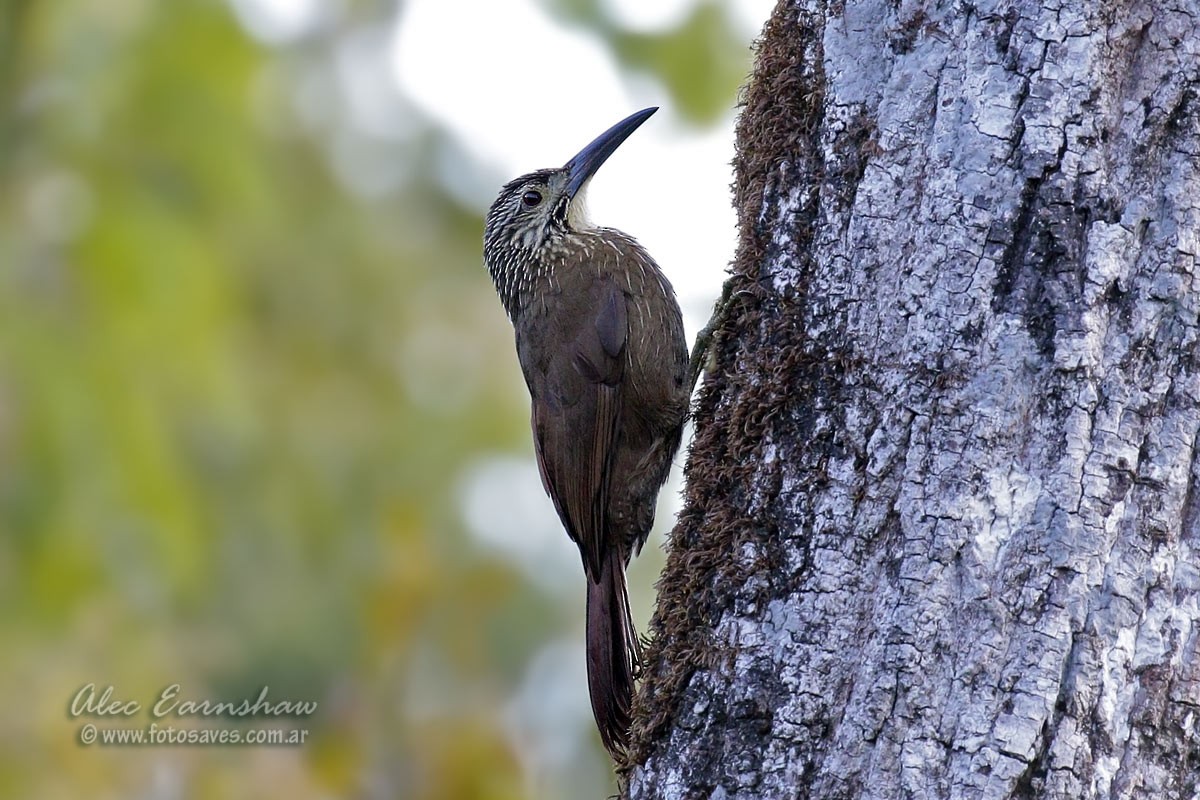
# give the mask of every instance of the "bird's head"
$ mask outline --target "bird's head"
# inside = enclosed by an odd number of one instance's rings
[[[586,186],[596,171],[628,136],[656,111],[656,106],[635,113],[606,130],[560,168],[543,169],[522,176],[504,185],[488,213],[485,221],[484,252],[490,269],[495,269],[494,260],[512,258],[521,253],[532,254],[552,238],[570,230],[582,230],[591,227],[584,208],[584,197]]]

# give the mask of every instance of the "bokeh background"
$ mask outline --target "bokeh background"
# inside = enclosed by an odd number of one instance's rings
[[[771,8],[768,0],[0,0],[0,798],[602,798],[615,787],[592,726],[584,681],[581,566],[538,482],[527,429],[528,404],[507,324],[480,260],[481,218],[501,182],[525,170],[561,163],[611,123],[648,104],[663,107],[598,174],[589,197],[593,218],[638,235],[675,283],[692,333],[704,322],[733,249],[728,190],[735,95],[750,66],[750,43]],[[87,682],[148,706],[168,683],[192,700],[290,699],[319,702],[303,747],[83,747],[68,705]],[[661,559],[659,531],[632,572],[638,619],[644,628]],[[677,507],[677,484],[663,493],[660,530]],[[147,713],[100,727],[149,725]]]

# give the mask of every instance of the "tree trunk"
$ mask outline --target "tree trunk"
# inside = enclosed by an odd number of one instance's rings
[[[629,798],[1200,798],[1200,479],[1200,269],[1200,2],[1007,0],[951,3],[784,0],[765,29],[739,125],[735,191],[741,229],[729,308],[698,403],[683,512],[671,537],[626,774]]]

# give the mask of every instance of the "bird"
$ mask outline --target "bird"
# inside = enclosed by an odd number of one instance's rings
[[[631,617],[625,572],[632,556],[641,552],[654,521],[656,500],[680,445],[690,399],[689,362],[681,311],[670,282],[649,253],[630,234],[593,224],[585,210],[585,193],[594,174],[627,138],[658,109],[652,106],[630,115],[594,139],[561,167],[536,170],[504,184],[485,218],[483,260],[514,330],[517,356],[530,395],[532,438],[542,483],[568,536],[578,547],[586,580],[586,663],[590,702],[602,743],[615,760],[628,748],[634,682],[642,666],[641,646]]]

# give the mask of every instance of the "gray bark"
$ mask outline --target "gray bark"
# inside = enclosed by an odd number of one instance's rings
[[[1010,0],[939,3],[782,1],[763,34],[738,129],[735,190],[741,228],[730,305],[698,403],[683,512],[671,537],[626,774],[630,798],[1200,798],[1200,460],[1200,269],[1200,2]]]

